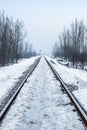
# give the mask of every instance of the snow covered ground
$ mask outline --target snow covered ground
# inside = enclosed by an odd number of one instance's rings
[[[9,91],[14,85],[18,80],[18,79],[23,73],[25,71],[29,68],[30,65],[34,63],[34,61],[39,57],[32,57],[34,58],[20,60],[20,62],[9,66],[1,67],[0,68],[0,102],[1,102]]]
[[[72,111],[75,108],[69,104],[70,102],[66,94],[63,94],[60,89],[60,84],[55,78],[49,67],[46,62],[44,58],[42,58],[39,64],[31,76],[27,81],[26,83],[19,94],[15,102],[12,106],[5,119],[3,123],[0,128],[0,130],[43,130],[85,130],[85,129],[82,123],[79,119],[79,117],[76,112]]]
[[[74,91],[73,92],[77,98],[77,100],[78,98],[80,102],[87,111],[87,72],[83,70],[73,69],[75,68],[69,68],[65,66],[61,65],[55,60],[49,57],[47,57],[49,61],[52,61],[56,64],[53,64],[53,65],[61,77],[64,81],[65,83],[77,86],[78,88],[78,90]]]
[[[80,89],[77,91],[75,91],[73,92],[80,102],[87,112],[87,88],[83,88],[85,89]]]

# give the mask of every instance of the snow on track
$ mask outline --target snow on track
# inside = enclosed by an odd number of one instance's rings
[[[46,58],[50,61],[54,61],[52,62],[56,63],[52,65],[54,66],[56,70],[59,74],[65,83],[77,86],[78,88],[78,90],[72,92],[74,93],[72,94],[76,94],[75,95],[80,102],[86,110],[87,112],[87,72],[83,70],[80,70],[72,68],[68,68],[62,65],[61,65],[56,61],[49,57]]]
[[[14,85],[18,80],[18,78],[22,75],[24,71],[28,69],[30,65],[34,63],[34,61],[39,57],[34,57],[32,58],[26,59],[19,62],[19,63],[8,66],[2,67],[0,67],[0,102],[4,99],[6,95],[9,91]]]
[[[49,67],[46,62],[44,58],[42,58],[39,64],[36,69],[26,83],[19,94],[14,104],[11,108],[6,117],[4,120],[3,124],[1,125],[0,130],[43,130],[85,130],[85,129],[82,123],[79,119],[79,117],[76,112],[73,112],[74,107],[69,104],[70,102],[66,94],[63,94],[60,89],[60,84],[55,78]]]
[[[87,88],[83,88],[85,89],[78,90],[73,92],[74,96],[75,95],[82,105],[86,110],[87,112]]]
[[[64,81],[68,84],[74,85],[79,87],[78,88],[78,89],[82,89],[87,87],[87,72],[83,70],[76,69],[72,68],[69,68],[65,66],[60,64],[55,60],[49,57],[46,58],[50,61],[53,61],[55,64],[52,65],[55,67],[56,71],[58,71],[59,74]]]

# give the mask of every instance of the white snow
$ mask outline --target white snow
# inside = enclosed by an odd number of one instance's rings
[[[0,103],[4,97],[5,97],[7,93],[13,86],[18,80],[18,78],[22,75],[24,71],[28,69],[30,65],[34,63],[34,61],[39,57],[32,57],[34,58],[20,60],[20,62],[9,66],[1,67],[0,68]]]
[[[53,64],[53,65],[61,77],[64,81],[65,83],[73,85],[78,86],[78,90],[77,90],[73,92],[77,98],[78,100],[79,98],[80,103],[83,105],[86,110],[87,110],[87,99],[86,101],[87,97],[87,72],[86,71],[72,68],[69,68],[65,66],[61,65],[55,60],[49,57],[46,58],[50,61],[52,61],[56,64]]]
[[[80,89],[77,91],[75,91],[73,92],[78,99],[81,103],[83,107],[87,110],[87,88],[82,89],[80,91]]]
[[[39,64],[29,79],[28,79],[26,83],[19,94],[15,102],[11,108],[3,122],[2,127],[1,125],[0,130],[43,130],[85,130],[85,129],[82,123],[79,119],[79,117],[76,112],[71,111],[74,109],[73,106],[69,105],[64,105],[70,102],[66,94],[63,94],[60,89],[60,84],[55,78],[49,67],[43,58],[42,58]]]

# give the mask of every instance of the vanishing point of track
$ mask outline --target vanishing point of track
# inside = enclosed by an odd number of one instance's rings
[[[49,60],[47,60],[46,56],[45,59],[47,63],[56,77],[56,78],[61,84],[61,85],[64,89],[66,93],[70,99],[75,108],[79,114],[82,120],[82,121],[85,125],[87,128],[87,112],[82,106],[75,96],[73,94],[68,88],[67,86],[61,78],[58,73],[55,69],[52,64]],[[31,67],[23,80],[19,86],[17,90],[13,95],[11,98],[0,113],[0,122],[2,122],[2,120],[3,120],[5,116],[8,111],[8,109],[9,109],[16,98],[21,89],[22,88],[29,77],[35,69],[37,66],[40,60],[40,59],[39,57]]]

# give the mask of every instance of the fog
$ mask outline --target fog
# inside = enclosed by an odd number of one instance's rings
[[[86,24],[87,20],[87,16],[86,11],[87,13],[87,6],[86,8],[87,2],[86,0],[60,0],[21,0],[2,0],[4,1],[0,1],[0,8],[1,10],[5,10],[5,12],[8,16],[12,16],[15,19],[20,19],[24,21],[25,27],[28,33],[27,38],[28,42],[33,44],[34,49],[38,51],[41,50],[42,50],[43,53],[51,53],[52,51],[52,47],[56,40],[57,41],[58,34],[60,34],[64,27],[68,27],[75,18],[79,19],[79,20],[83,19],[85,22]]]

